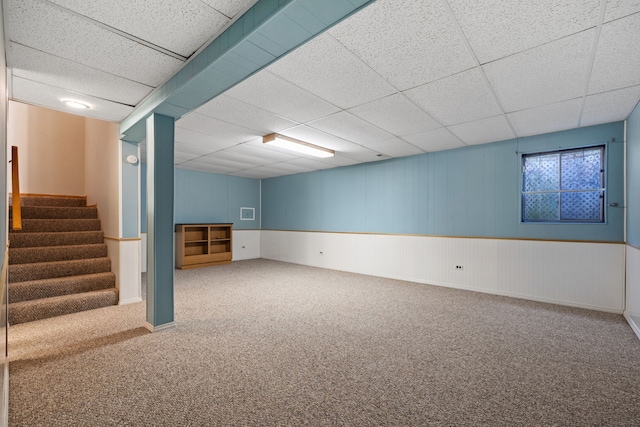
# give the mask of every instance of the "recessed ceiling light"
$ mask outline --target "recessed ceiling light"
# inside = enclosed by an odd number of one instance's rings
[[[87,104],[76,100],[68,99],[62,99],[62,102],[66,105],[72,108],[81,109],[89,109],[90,107],[91,106]]]

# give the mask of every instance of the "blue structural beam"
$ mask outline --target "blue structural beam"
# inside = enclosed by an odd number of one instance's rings
[[[152,332],[174,326],[174,246],[173,241],[174,219],[174,138],[175,122],[173,118],[157,114],[153,114],[146,119],[147,155],[147,240],[148,253],[147,268],[147,326]]]
[[[154,113],[177,119],[202,105],[294,49],[376,0],[259,0],[256,4],[192,59],[165,84],[139,105],[119,126],[123,141],[140,142],[145,138],[145,119]]]

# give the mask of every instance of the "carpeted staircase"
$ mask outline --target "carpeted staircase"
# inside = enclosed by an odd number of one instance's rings
[[[9,302],[9,324],[16,324],[118,304],[115,274],[111,272],[111,261],[107,256],[107,247],[104,243],[102,230],[96,207],[86,206],[86,198],[40,197],[23,197],[22,201],[22,231],[13,231],[10,219],[8,280]]]

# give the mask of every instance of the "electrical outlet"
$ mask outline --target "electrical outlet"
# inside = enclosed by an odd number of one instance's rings
[[[461,265],[456,265],[455,268],[457,270],[463,270],[463,266]]]

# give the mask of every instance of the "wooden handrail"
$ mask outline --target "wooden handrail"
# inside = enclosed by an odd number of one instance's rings
[[[21,213],[20,187],[19,182],[18,147],[12,145],[12,155],[11,159],[12,167],[12,220],[13,230],[22,230]]]

